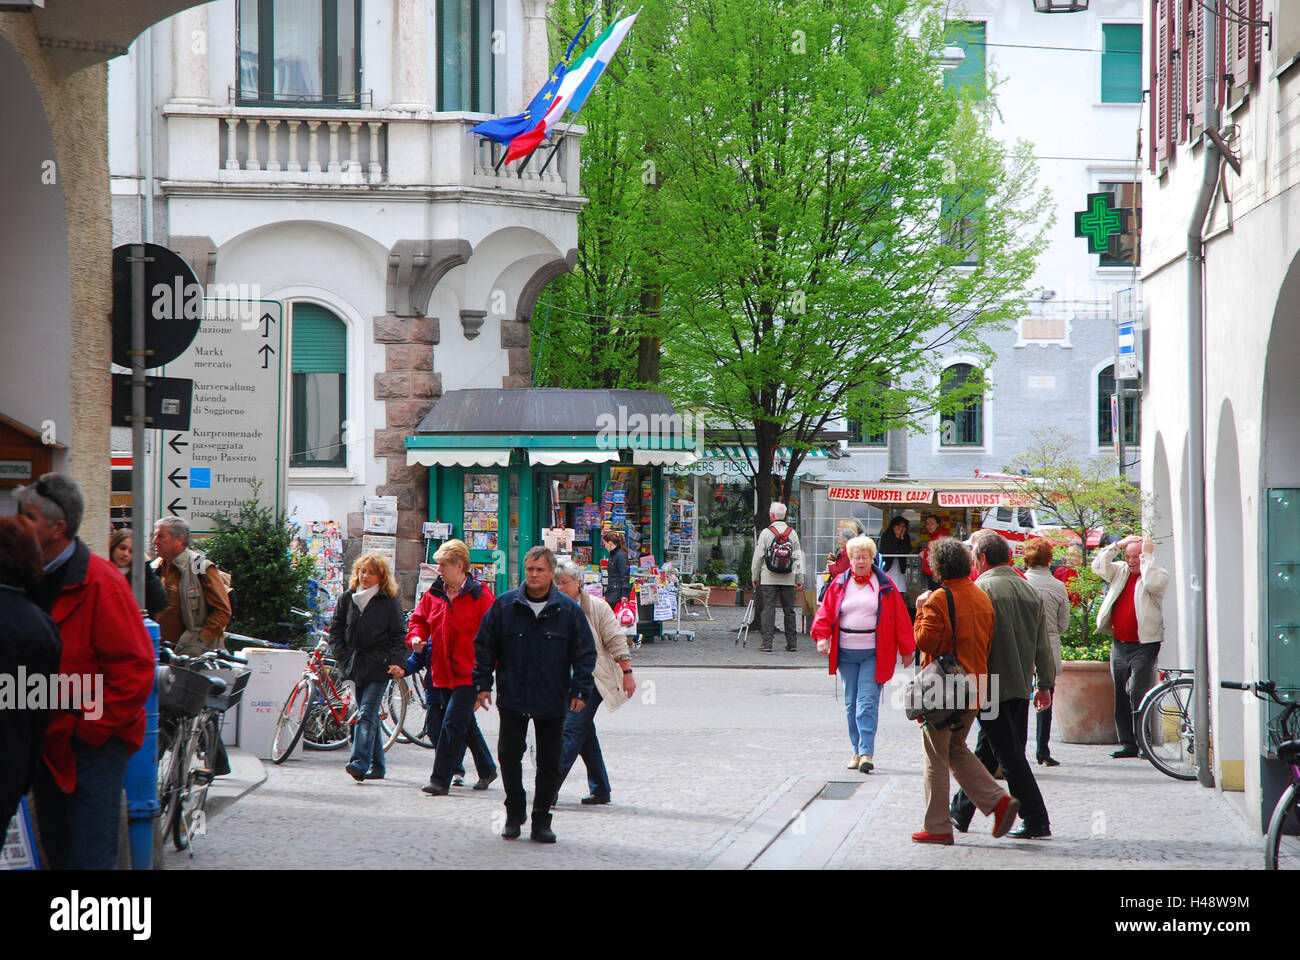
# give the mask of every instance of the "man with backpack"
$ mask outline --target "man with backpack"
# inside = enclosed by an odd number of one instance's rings
[[[772,652],[776,607],[779,603],[784,612],[784,626],[787,651],[796,651],[796,601],[798,592],[803,589],[803,556],[798,535],[785,521],[787,509],[783,503],[771,503],[769,514],[771,524],[760,533],[755,546],[751,570],[752,578],[760,594],[761,608],[761,633],[760,652]]]
[[[184,656],[195,656],[213,649],[223,649],[222,638],[232,615],[226,584],[219,568],[203,554],[189,547],[190,532],[188,524],[179,517],[164,517],[156,522],[153,539],[154,551],[157,557],[155,568],[167,592],[168,606],[157,615],[162,642],[173,644],[174,653]]]

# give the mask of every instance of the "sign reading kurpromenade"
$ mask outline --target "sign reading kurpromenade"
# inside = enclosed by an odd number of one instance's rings
[[[233,511],[239,502],[251,497],[254,483],[260,482],[260,501],[278,510],[282,508],[284,379],[283,308],[279,302],[263,300],[247,302],[204,300],[204,315],[199,331],[189,349],[164,368],[166,375],[190,378],[194,383],[190,431],[161,431],[156,485],[160,516],[180,516],[190,524],[192,532],[202,534],[217,530],[212,515]]]

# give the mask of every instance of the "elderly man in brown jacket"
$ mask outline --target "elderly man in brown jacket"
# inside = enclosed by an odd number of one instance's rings
[[[1011,836],[1022,839],[1044,839],[1051,835],[1047,808],[1025,755],[1030,697],[1039,710],[1049,708],[1057,670],[1049,643],[1042,600],[1035,589],[1011,567],[1010,544],[995,531],[979,531],[972,541],[979,578],[975,584],[988,595],[995,611],[995,626],[989,657],[990,684],[997,683],[996,704],[981,715],[975,754],[991,772],[1001,765],[1010,793],[1020,801],[1023,827]],[[955,828],[965,831],[976,805],[960,790],[952,800],[952,821]],[[1036,675],[1038,691],[1033,692]]]
[[[168,605],[157,617],[162,641],[173,645],[174,652],[183,656],[193,656],[222,647],[222,636],[233,615],[228,595],[220,570],[199,552],[189,549],[189,525],[178,517],[166,517],[156,522],[153,540],[154,551],[157,557],[156,570],[167,593]]]

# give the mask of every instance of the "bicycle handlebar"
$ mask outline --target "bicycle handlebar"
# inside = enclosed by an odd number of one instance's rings
[[[1289,707],[1297,706],[1296,702],[1280,697],[1276,691],[1277,687],[1274,681],[1260,681],[1256,683],[1246,683],[1230,681],[1220,681],[1223,689],[1241,690],[1251,692],[1260,699],[1267,699],[1280,706]]]

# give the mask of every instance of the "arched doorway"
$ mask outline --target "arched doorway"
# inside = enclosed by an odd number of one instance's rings
[[[1178,588],[1181,546],[1173,520],[1174,511],[1181,505],[1173,497],[1169,467],[1163,435],[1157,432],[1154,447],[1153,493],[1155,506],[1151,523],[1152,534],[1158,544],[1157,555],[1172,573],[1166,593],[1163,612],[1166,639],[1161,652],[1161,663],[1173,663],[1177,658],[1181,617]]]

